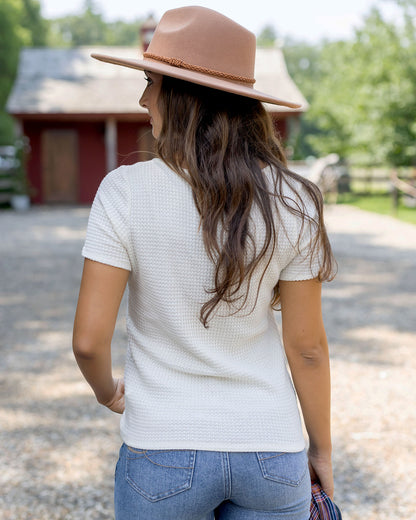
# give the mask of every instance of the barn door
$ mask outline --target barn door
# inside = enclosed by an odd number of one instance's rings
[[[42,172],[43,200],[47,203],[74,203],[78,202],[78,138],[76,130],[45,130],[42,135]]]

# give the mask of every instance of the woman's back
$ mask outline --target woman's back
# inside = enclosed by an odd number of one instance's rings
[[[224,303],[217,307],[206,329],[200,321],[200,309],[213,285],[214,266],[205,249],[200,224],[200,216],[195,206],[190,185],[157,158],[148,162],[120,168],[108,175],[101,185],[92,209],[86,243],[83,252],[88,258],[130,270],[128,328],[129,342],[125,377],[127,385],[126,408],[121,427],[123,439],[129,445],[150,449],[160,449],[166,446],[231,451],[269,450],[300,451],[304,446],[295,396],[285,365],[285,358],[270,302],[275,287],[279,279],[307,279],[315,276],[320,264],[310,266],[309,259],[300,266],[297,247],[301,225],[281,207],[278,221],[276,215],[277,246],[270,260],[268,255],[258,266],[253,275],[247,300],[242,310]],[[264,225],[260,214],[253,208],[250,226],[252,235],[261,243],[264,237]],[[183,429],[193,434],[187,439],[183,437]],[[241,289],[241,296],[249,288],[245,285]]]

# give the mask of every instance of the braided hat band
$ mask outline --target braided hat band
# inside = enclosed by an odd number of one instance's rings
[[[183,60],[175,58],[171,58],[158,55],[146,52],[142,54],[144,58],[150,59],[162,62],[176,67],[207,74],[213,76],[238,82],[250,84],[254,84],[256,80],[248,77],[218,71],[204,67],[190,64]]]

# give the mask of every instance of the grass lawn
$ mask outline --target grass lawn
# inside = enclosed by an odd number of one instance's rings
[[[381,214],[390,215],[403,221],[416,225],[416,208],[409,208],[403,205],[403,204],[400,200],[397,212],[393,211],[391,196],[388,194],[381,194],[361,195],[357,193],[345,193],[339,195],[337,202],[338,203],[350,204],[359,208],[365,210]]]

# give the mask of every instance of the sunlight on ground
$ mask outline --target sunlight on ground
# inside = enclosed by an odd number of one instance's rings
[[[346,235],[355,235],[365,237],[365,242],[372,246],[393,248],[400,250],[416,250],[416,226],[399,221],[389,216],[366,212],[363,213],[360,209],[349,206],[345,207],[339,205],[335,207],[330,206],[325,208],[325,220],[330,233]],[[355,212],[357,218],[353,218]],[[365,225],[362,224],[365,218]]]
[[[82,230],[76,229],[71,229],[70,227],[62,226],[50,227],[52,226],[33,226],[33,239],[38,240],[43,240],[46,238],[57,238],[61,240],[84,240],[86,232],[83,228]]]
[[[341,300],[346,298],[355,297],[362,294],[366,292],[366,288],[361,285],[358,285],[354,287],[349,286],[337,287],[325,286],[324,291],[324,296],[328,298],[335,299],[339,299]]]
[[[117,448],[114,439],[110,439],[106,442],[104,439],[100,439],[100,448],[95,455],[89,443],[83,439],[78,442],[61,448],[56,448],[48,454],[48,462],[50,469],[45,476],[46,481],[53,485],[56,482],[72,484],[75,482],[89,484],[96,479],[101,479],[103,474],[109,473],[109,457],[100,457],[100,453],[107,452],[114,453],[114,467],[116,462]]]
[[[414,333],[408,333],[402,332],[387,326],[380,326],[376,328],[370,327],[356,328],[347,332],[346,335],[353,341],[358,341],[371,342],[383,344],[384,348],[387,343],[389,347],[395,347],[395,354],[397,354],[397,349],[403,347],[410,347],[414,348],[415,344],[415,337]]]
[[[355,287],[360,287],[363,289],[370,284],[376,287],[380,286],[380,271],[372,272],[366,272],[364,281],[362,272],[349,271],[345,269],[342,273],[342,281],[347,284],[350,290],[354,284]],[[383,272],[383,283],[393,283],[396,279],[396,273],[392,272],[387,273]]]
[[[23,295],[17,294],[19,295],[9,295],[1,296],[0,294],[0,305],[8,306],[13,305],[17,305],[25,302],[26,300],[26,296],[22,294]]]

